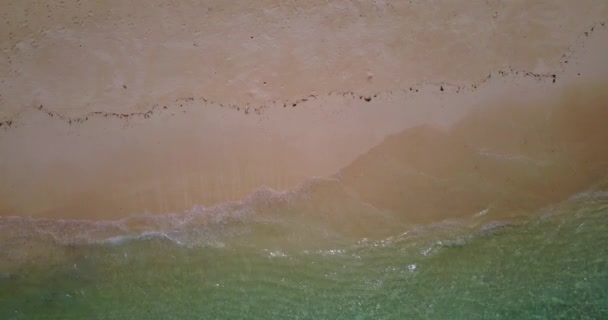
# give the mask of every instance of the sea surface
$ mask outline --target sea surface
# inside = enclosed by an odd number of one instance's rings
[[[466,217],[423,224],[406,224],[365,205],[336,200],[339,196],[327,195],[334,200],[314,206],[310,195],[320,188],[325,193],[336,192],[335,181],[316,179],[294,191],[280,192],[264,189],[242,201],[170,215],[140,215],[116,221],[52,220],[11,217],[0,217],[0,319],[413,319],[608,319],[608,193],[605,188],[593,187],[535,211],[507,218],[494,218],[490,209]],[[357,212],[358,220],[354,224],[348,212]],[[368,232],[379,227],[383,232]]]

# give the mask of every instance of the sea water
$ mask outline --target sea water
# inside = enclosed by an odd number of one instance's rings
[[[417,225],[399,225],[388,235],[369,239],[357,233],[337,231],[305,219],[286,209],[303,210],[293,198],[264,192],[254,202],[234,204],[211,210],[198,209],[188,213],[163,216],[143,216],[117,221],[100,222],[59,220],[39,220],[16,217],[1,217],[0,267],[0,319],[354,319],[608,319],[608,194],[600,190],[591,190],[528,214],[525,218],[494,220],[484,212],[470,217]],[[260,215],[259,209],[278,211],[271,215]],[[278,197],[284,206],[273,207]]]

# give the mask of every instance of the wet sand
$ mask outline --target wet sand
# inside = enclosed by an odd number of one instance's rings
[[[418,126],[393,135],[345,168],[338,175],[346,186],[355,196],[379,209],[387,210],[400,216],[404,221],[412,223],[427,223],[444,219],[489,215],[496,219],[534,213],[541,208],[559,203],[578,193],[588,190],[608,177],[608,150],[604,147],[608,132],[608,93],[603,90],[607,84],[594,84],[566,87],[551,104],[541,100],[526,104],[508,99],[496,106],[473,110],[449,129],[441,129],[426,125]]]

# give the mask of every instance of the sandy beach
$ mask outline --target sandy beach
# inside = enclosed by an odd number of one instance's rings
[[[204,0],[26,0],[0,2],[0,320],[88,319],[112,320],[223,319],[394,320],[411,319],[487,320],[540,319],[608,319],[608,2],[604,0],[301,0]]]
[[[210,2],[203,7],[193,3],[91,4],[63,5],[52,1],[46,8],[27,1],[20,4],[1,4],[7,27],[3,30],[0,96],[0,215],[105,220],[145,213],[181,212],[198,205],[209,206],[243,198],[263,186],[278,190],[292,189],[310,177],[334,175],[390,136],[419,125],[448,128],[475,110],[518,105],[529,107],[576,104],[580,95],[592,103],[607,104],[601,90],[608,81],[608,66],[604,63],[608,40],[608,5],[601,1],[583,1],[574,6],[570,1],[528,2],[474,1],[456,5],[445,1],[400,3],[314,2],[288,5],[268,0],[245,4]],[[509,130],[489,126],[478,130],[486,149],[499,148]],[[535,157],[544,146],[528,147],[518,140],[502,152],[508,157]],[[598,117],[592,112],[573,120],[583,124]],[[521,133],[537,123],[512,124]],[[423,160],[437,165],[444,160],[430,157]]]

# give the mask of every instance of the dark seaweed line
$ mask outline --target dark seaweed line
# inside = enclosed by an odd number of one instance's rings
[[[138,112],[124,113],[95,111],[79,117],[68,117],[45,108],[43,104],[31,107],[46,114],[51,118],[57,118],[65,122],[69,125],[83,123],[94,117],[98,117],[128,120],[132,118],[149,119],[158,111],[184,107],[184,103],[192,102],[196,101],[211,105],[215,105],[224,108],[229,108],[248,115],[252,112],[258,115],[262,114],[263,110],[267,108],[271,105],[281,105],[285,108],[290,107],[295,107],[308,101],[318,98],[318,95],[311,94],[307,96],[299,99],[289,101],[273,100],[266,104],[254,107],[248,105],[242,106],[221,103],[210,100],[204,97],[193,97],[179,98],[172,101],[177,104],[173,106],[154,104],[147,112]],[[464,85],[457,85],[444,82],[424,82],[413,85],[405,89],[401,89],[402,92],[418,93],[422,88],[432,86],[441,92],[447,91],[448,88],[454,90],[458,93],[465,91],[475,91],[494,78],[503,78],[508,76],[517,75],[532,78],[537,81],[550,81],[555,84],[557,80],[557,73],[536,73],[511,67],[504,67],[488,74],[488,76],[475,83]],[[362,95],[352,91],[330,91],[326,96],[340,96],[363,100],[370,103],[374,98],[392,94],[392,90],[373,93],[369,95]],[[561,70],[558,72],[563,72],[565,64],[569,63],[569,59],[574,51],[570,46],[562,56],[560,62]],[[19,117],[19,113],[14,118],[0,122],[0,129],[7,129],[14,127]],[[583,33],[585,37],[589,37],[598,27],[605,27],[607,22],[603,21],[592,25],[588,30]]]

